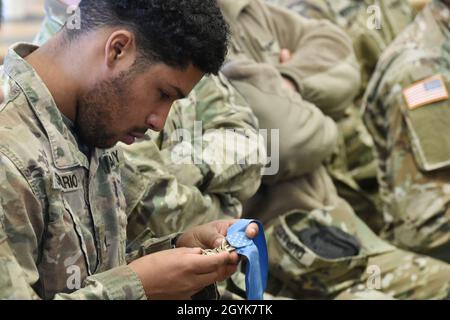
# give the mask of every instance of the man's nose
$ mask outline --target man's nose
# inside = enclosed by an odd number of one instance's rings
[[[163,130],[167,116],[168,115],[160,115],[152,114],[147,117],[146,124],[151,130],[159,132],[159,131]]]

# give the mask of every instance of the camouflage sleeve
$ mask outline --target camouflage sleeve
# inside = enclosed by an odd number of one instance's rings
[[[160,147],[163,160],[168,170],[176,176],[187,185],[197,185],[202,191],[218,194],[228,193],[242,201],[252,196],[258,189],[261,177],[261,169],[265,162],[266,151],[262,139],[259,135],[259,128],[258,121],[248,104],[223,75],[205,77],[196,87],[190,99],[178,101],[174,106]],[[199,169],[201,174],[201,182],[186,177],[184,173],[186,169],[186,165]],[[190,141],[190,145],[185,144],[185,134]]]
[[[263,140],[259,138],[257,120],[245,101],[222,76],[218,77],[212,76],[204,79],[195,87],[194,91],[188,98],[175,103],[168,118],[164,131],[158,137],[149,133],[147,138],[130,146],[122,146],[128,163],[122,172],[129,217],[128,236],[132,240],[149,227],[157,236],[162,236],[183,230],[187,227],[204,223],[214,220],[240,217],[242,210],[241,201],[245,200],[255,193],[260,184],[262,167],[265,162],[265,151]]]
[[[282,75],[287,76],[295,82],[304,99],[311,102],[321,109],[324,113],[336,120],[344,117],[346,108],[350,105],[360,88],[360,70],[354,54],[351,40],[344,32],[330,22],[323,20],[306,19],[295,13],[280,7],[268,5],[274,21],[274,26],[281,48],[289,49],[293,54],[292,59],[285,63],[277,66]]]
[[[28,184],[11,162],[1,155],[0,163],[0,299],[41,299],[32,288],[39,280],[39,273],[37,263],[39,252],[40,239],[45,229],[45,224],[43,210],[41,203],[36,197]],[[89,277],[84,280],[82,288],[70,294],[57,294],[53,299],[145,299],[145,294],[141,284],[135,273],[128,266],[122,266]]]
[[[397,244],[415,251],[431,254],[436,254],[433,250],[449,242],[450,194],[450,147],[450,122],[450,100],[445,96],[415,108],[408,105],[404,90],[415,85],[429,84],[438,87],[450,88],[450,73],[447,57],[428,57],[419,50],[409,50],[409,54],[403,53],[394,58],[382,60],[366,92],[364,118],[367,126],[374,138],[379,162],[379,180],[385,215],[395,228],[393,236]]]
[[[272,65],[259,63],[249,60],[242,59],[229,62],[224,66],[223,71],[237,89],[248,101],[259,120],[261,128],[267,129],[271,132],[279,131],[279,145],[272,139],[268,139],[267,145],[270,152],[271,163],[277,157],[279,161],[278,174],[264,177],[264,183],[272,184],[281,180],[285,180],[300,176],[313,171],[319,167],[325,159],[331,155],[336,144],[338,134],[335,122],[330,118],[322,113],[320,109],[311,103],[302,99],[301,95],[293,91],[286,91],[280,73]]]

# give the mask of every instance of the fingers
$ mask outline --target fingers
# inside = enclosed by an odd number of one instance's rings
[[[178,252],[176,253],[183,254],[190,254],[201,255],[202,253],[202,252],[201,248],[196,248],[180,247],[182,248],[171,249]]]
[[[239,220],[233,219],[231,220],[221,220],[217,221],[217,226],[216,224],[217,232],[220,234],[224,236],[228,235],[227,234],[227,231],[231,225],[232,225],[238,221]]]
[[[238,266],[236,265],[228,265],[218,270],[217,279],[215,282],[220,282],[225,280],[229,278],[235,273],[236,273]]]
[[[228,264],[230,265],[225,265],[212,272],[203,274],[196,275],[196,281],[198,284],[202,284],[203,288],[214,283],[223,281],[227,279],[237,271],[237,265],[232,265]]]
[[[282,49],[280,53],[280,63],[282,64],[288,62],[291,58],[292,55],[291,54],[290,50],[286,49]]]
[[[215,228],[217,232],[213,235],[214,240],[212,243],[213,247],[218,247],[221,245],[224,238],[227,234],[228,228],[238,220],[235,219],[231,219],[233,220],[220,220],[215,222]]]
[[[259,232],[259,228],[257,224],[255,223],[251,223],[246,229],[246,236],[252,239],[256,237],[257,236]]]
[[[214,242],[213,247],[216,248],[220,246],[221,246],[222,243],[224,238],[223,236],[219,236]]]
[[[235,265],[237,265],[239,262],[239,257],[237,253],[236,252],[232,252],[230,253],[229,254],[230,258],[230,262],[228,263]]]
[[[223,267],[227,265],[237,264],[236,254],[233,255],[227,252],[222,252],[222,253],[211,255],[205,256],[207,255],[198,256],[192,261],[193,265],[192,265],[194,269],[196,274],[205,274],[214,272]]]
[[[230,277],[237,269],[237,254],[232,255],[226,252],[210,256],[200,255],[192,255],[185,263],[189,265],[187,272],[191,273],[191,277],[193,286],[190,290],[195,289],[195,290],[203,288],[213,283],[222,281]]]
[[[221,246],[223,240],[227,233],[227,231],[232,225],[239,220],[234,219],[232,220],[222,220],[214,222],[215,225],[215,229],[212,229],[211,232],[208,232],[203,235],[204,243],[213,248]],[[259,226],[255,223],[251,223],[246,229],[246,236],[252,239],[256,237],[259,232]]]

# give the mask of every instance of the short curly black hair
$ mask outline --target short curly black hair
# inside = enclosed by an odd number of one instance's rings
[[[70,30],[66,28],[69,36],[88,32],[102,27],[115,26],[123,26],[135,34],[138,49],[143,57],[153,61],[162,62],[170,66],[184,69],[191,63],[205,73],[217,74],[226,57],[229,34],[229,29],[217,4],[217,0],[82,0],[79,5],[81,26],[81,30]]]

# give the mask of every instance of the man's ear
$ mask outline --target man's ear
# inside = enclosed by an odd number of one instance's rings
[[[119,30],[112,33],[108,39],[105,48],[105,62],[108,68],[116,68],[119,64],[126,68],[130,67],[134,62],[136,58],[137,49],[134,34],[126,30]]]

